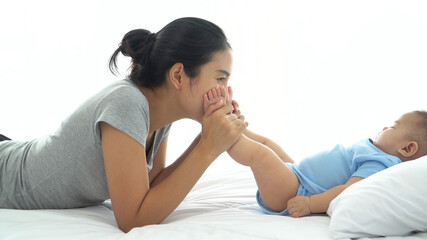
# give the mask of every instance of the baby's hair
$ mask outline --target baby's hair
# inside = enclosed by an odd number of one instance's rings
[[[427,155],[427,111],[421,110],[416,110],[418,111],[414,111],[420,118],[416,127],[420,134],[418,135],[419,137],[420,150],[421,156]]]

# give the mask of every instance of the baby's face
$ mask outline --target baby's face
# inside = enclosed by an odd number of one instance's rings
[[[398,156],[397,150],[408,142],[414,140],[412,137],[416,132],[416,127],[419,116],[415,113],[411,112],[403,115],[395,122],[393,126],[389,127],[384,127],[382,131],[378,135],[374,143],[377,147],[386,153],[391,155]]]

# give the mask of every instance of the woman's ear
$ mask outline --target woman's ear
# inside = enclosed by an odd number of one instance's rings
[[[409,141],[411,142],[406,143],[402,148],[398,149],[398,151],[401,155],[405,157],[409,157],[413,156],[417,153],[419,148],[418,143],[414,141]]]
[[[178,90],[182,89],[185,84],[188,77],[185,72],[184,69],[184,65],[181,63],[176,63],[170,68],[169,73],[169,79],[173,86]]]

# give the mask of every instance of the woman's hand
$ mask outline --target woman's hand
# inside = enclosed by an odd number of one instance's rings
[[[227,104],[231,104],[233,107],[233,114],[236,114],[239,119],[243,121],[245,121],[245,117],[241,114],[241,112],[239,108],[239,104],[234,100],[232,99],[233,95],[233,91],[231,87],[232,86],[228,86],[228,94],[226,98],[226,102]],[[246,126],[248,126],[248,124],[246,121]]]
[[[235,108],[232,104],[232,92],[230,86],[228,93],[223,86],[219,86],[206,93],[204,97],[204,105],[205,113],[202,120],[202,124],[201,143],[205,144],[209,150],[209,152],[213,154],[215,158],[220,154],[230,148],[241,134],[246,127],[247,124],[244,122],[244,118],[239,117],[235,112]],[[234,104],[238,107],[237,103]]]
[[[231,103],[233,107],[233,114],[237,114],[236,115],[240,120],[245,121],[245,118],[243,114],[242,116],[240,109],[239,108],[239,104],[234,100],[233,99]],[[249,123],[245,122],[246,124],[247,127],[249,125],[247,124]]]
[[[208,152],[212,154],[215,158],[225,151],[229,149],[235,142],[244,130],[246,126],[245,122],[239,119],[237,115],[233,113],[233,107],[231,104],[227,104],[216,110],[216,105],[210,105],[207,110],[202,120],[202,129],[200,145],[205,146]]]

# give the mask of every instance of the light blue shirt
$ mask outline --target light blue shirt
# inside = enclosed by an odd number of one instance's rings
[[[402,162],[399,158],[385,153],[376,147],[373,143],[371,139],[366,139],[347,147],[341,145],[337,145],[331,150],[319,152],[319,153],[306,158],[295,164],[285,163],[295,174],[299,180],[300,184],[297,195],[300,196],[309,196],[322,193],[336,186],[345,184],[351,177],[360,177],[365,178],[375,173]],[[272,214],[282,214],[287,215],[287,209],[281,213],[273,212],[264,205],[260,196],[257,192],[257,199],[264,212]]]
[[[376,147],[373,143],[371,139],[365,139],[347,148],[342,145],[336,145],[332,150],[324,151],[304,159],[300,162],[295,164],[287,164],[296,175],[304,188],[313,195],[322,193],[333,187],[344,184],[352,177],[360,177],[365,178],[375,173],[402,162],[399,158],[385,153]]]

